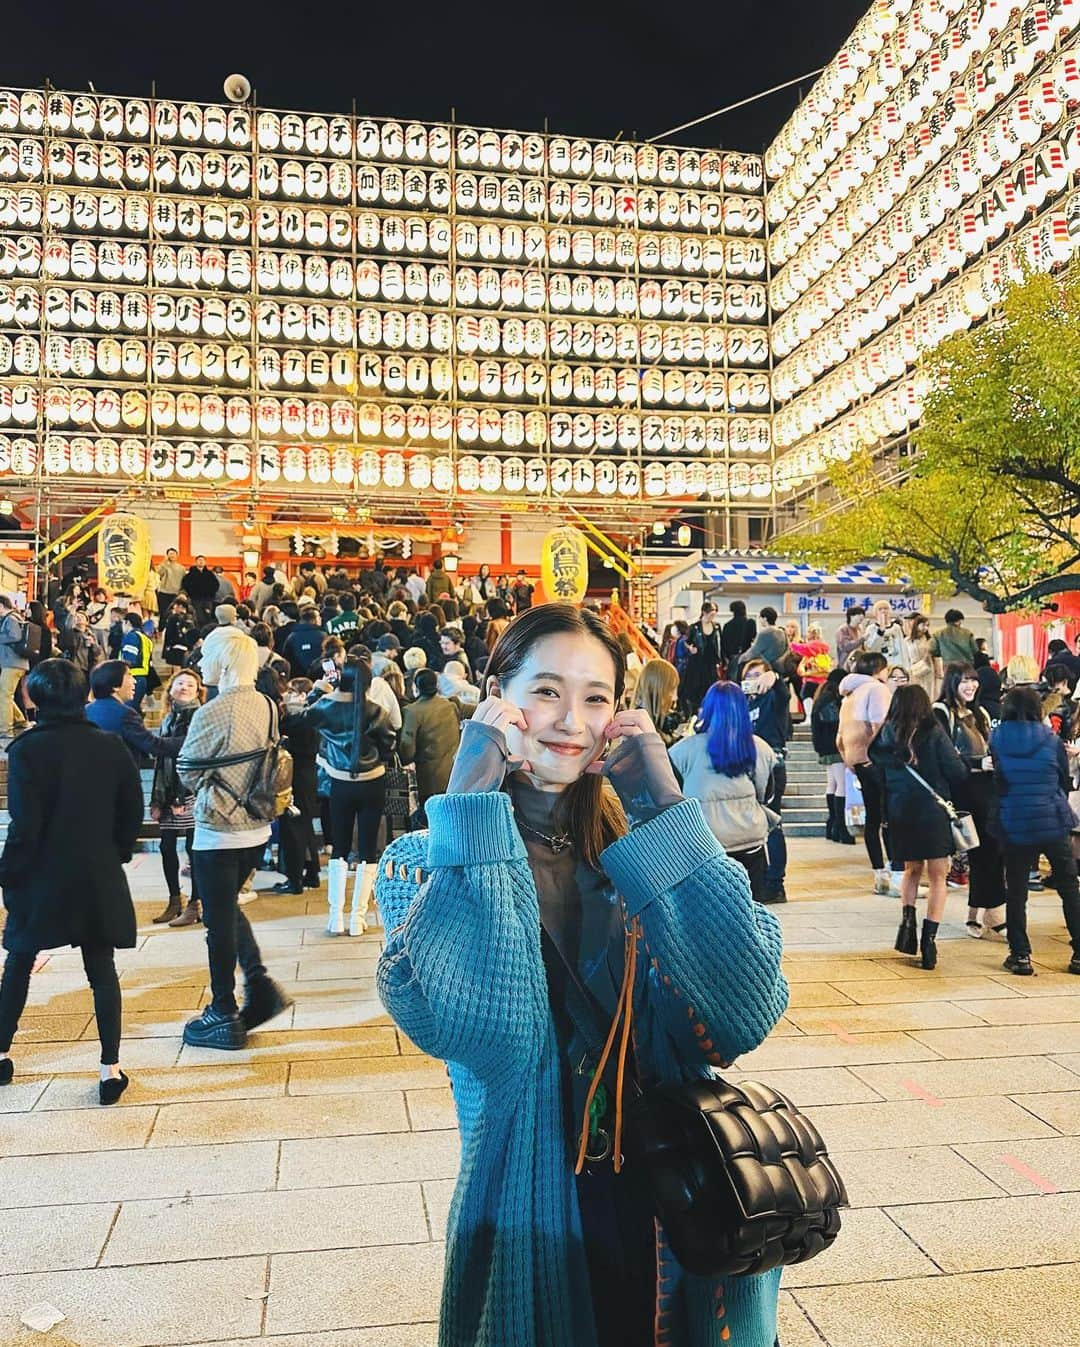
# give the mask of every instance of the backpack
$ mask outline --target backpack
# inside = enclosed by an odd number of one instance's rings
[[[215,783],[252,817],[267,822],[272,822],[287,810],[292,803],[293,760],[291,753],[281,745],[276,704],[267,696],[269,712],[269,742],[265,748],[227,755],[207,762],[193,761],[186,765],[195,768],[218,768],[248,763],[256,764],[245,791],[241,793],[234,792],[219,775],[215,775]]]
[[[10,648],[17,657],[27,659],[32,662],[40,656],[42,635],[41,626],[28,620],[21,624],[21,630],[19,638],[10,644]]]

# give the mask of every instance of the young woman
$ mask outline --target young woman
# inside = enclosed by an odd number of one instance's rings
[[[28,689],[39,716],[34,728],[15,739],[8,749],[8,801],[10,824],[0,866],[0,879],[7,916],[2,942],[7,954],[0,991],[0,1085],[10,1084],[15,1070],[9,1052],[27,996],[31,971],[39,951],[67,944],[80,947],[86,975],[92,989],[101,1052],[99,1103],[115,1104],[129,1082],[119,1065],[121,995],[113,950],[136,945],[136,921],[123,866],[130,858],[143,816],[143,800],[136,766],[118,738],[91,725],[82,715],[87,691],[85,678],[68,660],[52,659],[40,663],[27,677]]]
[[[929,619],[921,614],[914,614],[910,620],[908,632],[904,640],[904,659],[911,681],[924,689],[929,696],[933,696],[935,679],[932,654],[930,649],[932,640]]]
[[[1071,784],[1066,750],[1061,739],[1044,723],[1041,699],[1035,689],[1022,687],[1007,692],[1002,705],[1002,721],[991,735],[990,750],[999,798],[999,817],[1005,863],[1007,894],[1007,925],[1010,953],[1004,963],[1005,970],[1018,975],[1032,975],[1031,948],[1027,933],[1026,912],[1029,872],[1042,852],[1050,861],[1054,885],[1060,896],[1073,951],[1068,971],[1080,975],[1080,889],[1070,841],[1073,818],[1067,799]]]
[[[336,688],[323,680],[314,685],[319,699],[305,711],[306,723],[320,732],[317,763],[329,780],[329,809],[333,850],[328,882],[328,933],[344,934],[344,908],[348,874],[348,862],[354,829],[357,835],[358,851],[348,930],[353,937],[367,929],[367,915],[377,867],[379,825],[385,811],[386,765],[395,738],[386,713],[368,695],[372,676],[369,662],[351,656],[344,664]]]
[[[691,627],[686,646],[689,658],[683,678],[682,696],[685,704],[692,713],[697,711],[705,694],[717,679],[720,659],[720,629],[716,621],[714,605],[706,601],[702,604],[700,620]]]
[[[480,566],[476,582],[476,588],[479,593],[481,602],[485,603],[490,599],[497,597],[496,584],[490,573],[490,566],[485,563]]]
[[[693,734],[683,739],[669,751],[671,759],[682,779],[684,796],[700,801],[706,822],[729,855],[746,869],[755,901],[760,901],[766,888],[766,844],[771,826],[779,822],[778,816],[766,807],[772,773],[778,760],[768,743],[753,734],[746,697],[739,685],[722,680],[705,695]]]
[[[841,703],[836,744],[844,764],[857,775],[865,806],[864,843],[874,876],[874,894],[889,895],[892,887],[891,872],[886,866],[888,839],[883,833],[885,817],[884,787],[880,769],[870,760],[869,745],[885,721],[893,691],[886,681],[888,663],[882,653],[865,651],[855,655],[855,672],[844,677],[839,684]]]
[[[949,815],[930,793],[926,786],[947,800],[967,775],[966,767],[940,723],[935,719],[927,693],[916,684],[896,689],[884,723],[869,747],[870,760],[883,771],[891,858],[905,866],[900,884],[903,912],[895,948],[905,954],[921,953],[921,968],[933,971],[937,962],[936,937],[947,897],[946,881],[953,844]],[[916,898],[924,867],[929,881],[927,912],[918,943],[916,929]],[[914,778],[912,770],[924,779],[926,787]]]
[[[909,685],[911,681],[908,671],[901,666],[895,664],[888,667],[886,677],[887,681],[894,689],[900,687]]]
[[[813,745],[821,764],[827,768],[826,797],[828,816],[825,839],[853,846],[856,838],[847,829],[845,818],[846,796],[845,766],[837,746],[841,701],[839,687],[846,676],[842,668],[834,668],[829,672],[821,689],[815,698],[811,715],[811,733]]]
[[[979,682],[975,669],[971,665],[951,664],[946,668],[939,700],[934,703],[933,710],[968,769],[968,777],[956,787],[954,798],[958,808],[970,812],[980,839],[980,845],[967,854],[969,865],[969,906],[966,927],[969,936],[980,938],[984,933],[984,923],[995,935],[1004,936],[1006,925],[1004,861],[992,826],[996,808],[992,763],[988,755],[991,726],[988,717],[978,704]]]
[[[651,659],[646,662],[640,671],[632,703],[633,709],[644,710],[667,748],[674,742],[674,732],[680,722],[676,706],[678,694],[678,675],[674,667],[664,659]]]
[[[779,1273],[712,1281],[686,1275],[657,1233],[651,1202],[633,1166],[621,1167],[621,1107],[586,1108],[590,1076],[581,1073],[586,1050],[569,1013],[566,963],[575,968],[604,1022],[623,1020],[620,1056],[634,1046],[631,1069],[647,1082],[692,1079],[756,1046],[786,1006],[778,923],[752,901],[745,870],[723,854],[695,801],[683,801],[663,747],[642,711],[618,711],[625,673],[621,650],[599,617],[571,606],[549,603],[519,614],[492,654],[482,704],[464,730],[447,793],[428,800],[429,831],[395,839],[380,865],[376,891],[388,935],[377,973],[380,996],[399,1025],[424,1051],[448,1061],[463,1139],[462,1162],[450,1218],[440,1340],[444,1347],[495,1347],[508,1342],[625,1347],[704,1347],[717,1342],[721,1318],[733,1343],[773,1343]]]
[[[182,670],[172,676],[165,693],[166,714],[161,727],[162,735],[179,741],[175,755],[156,759],[151,794],[151,815],[158,823],[161,861],[168,894],[166,907],[153,921],[155,925],[168,922],[170,926],[194,925],[200,920],[197,878],[192,860],[194,845],[194,793],[181,783],[176,767],[176,761],[195,712],[205,701],[205,690],[198,674],[193,670]],[[192,872],[192,893],[182,911],[178,847],[182,837]]]
[[[741,600],[733,600],[728,607],[732,615],[722,628],[720,638],[720,652],[721,662],[727,678],[737,682],[739,676],[741,656],[753,645],[756,634],[756,624],[747,614],[746,604]]]

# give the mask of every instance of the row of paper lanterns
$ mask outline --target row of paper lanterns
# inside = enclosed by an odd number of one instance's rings
[[[261,197],[316,202],[330,201],[412,207],[484,215],[521,216],[726,231],[734,234],[761,235],[765,223],[764,203],[762,197],[602,184],[530,177],[484,175],[361,164],[354,168],[343,162],[279,160],[264,155],[253,161],[245,156],[131,147],[124,153],[117,145],[53,141],[46,150],[42,142],[0,136],[0,181],[37,181],[70,182],[165,192],[248,195],[255,189]]]
[[[971,155],[981,175],[989,177],[1042,137],[1060,119],[1063,111],[1080,97],[1076,49],[1062,53],[1015,93],[1009,104],[994,109],[1010,91],[996,84],[993,100],[977,100],[962,86],[945,91],[934,113],[917,121],[895,152],[876,164],[868,155],[858,159],[853,148],[843,155],[844,171],[836,170],[834,194],[816,194],[792,211],[770,240],[769,253],[774,265],[790,263],[833,217],[842,241],[849,221],[865,221],[868,229],[892,208],[921,176],[938,165],[960,142]]]
[[[463,313],[456,320],[447,312],[356,309],[344,304],[256,302],[239,297],[224,299],[157,292],[148,298],[142,291],[98,291],[49,287],[43,293],[35,286],[0,284],[0,328],[12,326],[38,330],[44,317],[48,333],[114,331],[167,333],[244,340],[256,334],[260,341],[313,344],[401,350],[520,355],[598,354],[598,359],[662,359],[691,363],[703,361],[740,366],[764,365],[769,359],[768,330],[763,327],[692,323],[594,322],[584,319],[500,318]]]
[[[364,402],[358,407],[350,401],[262,395],[254,398],[155,389],[148,395],[144,390],[55,385],[41,392],[35,384],[0,385],[0,425],[33,425],[43,415],[46,425],[138,429],[148,425],[161,432],[172,428],[245,438],[254,431],[263,436],[352,439],[356,437],[449,442],[455,433],[459,442],[499,444],[514,448],[526,443],[538,448],[550,442],[556,447],[644,449],[653,452],[731,448],[733,452],[766,453],[772,444],[769,417],[658,416],[635,413],[500,410],[491,406]]]
[[[1007,286],[1023,278],[1026,269],[1047,270],[1074,256],[1080,239],[1080,193],[1074,193],[1066,210],[1052,209],[1033,225],[1017,233],[926,302],[904,326],[904,357],[907,364],[955,332],[965,331],[1001,300]],[[812,424],[812,420],[789,421],[790,407],[775,417],[774,431],[779,449],[798,442],[798,448],[779,462],[816,462],[818,466],[804,476],[813,476],[835,457],[846,457],[859,448],[871,447],[887,436],[901,434],[921,416],[924,381],[919,373],[909,373],[884,392],[873,395],[875,386],[868,380],[864,391],[867,400],[817,433],[801,439],[797,427]],[[844,410],[838,399],[830,416]]]
[[[939,124],[957,122],[950,103],[941,101],[950,89],[953,100],[964,103],[961,119],[984,115],[1046,59],[1058,39],[1072,29],[1080,15],[1080,5],[1070,4],[1051,18],[1052,4],[1029,4],[1023,16],[996,39],[977,35],[979,24],[966,13],[948,33],[934,42],[915,68],[905,72],[883,52],[881,78],[872,83],[870,102],[875,109],[868,119],[850,118],[841,110],[827,118],[823,129],[793,170],[783,176],[770,193],[769,214],[774,223],[784,221],[779,234],[801,231],[799,201],[808,200],[815,217],[832,209],[848,187],[859,186],[877,162],[908,132],[954,141],[956,132]],[[781,237],[780,247],[789,251],[788,239]],[[856,123],[867,121],[861,131]]]
[[[288,309],[294,322],[300,313],[309,331],[322,331],[324,339],[350,344],[354,330],[361,334],[361,345],[378,345],[380,331],[386,346],[416,345],[416,350],[437,339],[430,334],[440,318],[439,332],[452,322],[452,314],[376,307],[355,308],[349,304],[283,304],[274,299],[251,300],[240,295],[203,295],[167,290],[91,290],[81,287],[49,286],[43,291],[33,284],[0,283],[0,326],[36,327],[43,313],[53,327],[139,331],[147,329],[222,337],[227,332],[244,338],[257,322],[274,327]],[[759,323],[766,315],[765,287],[749,282],[713,283],[706,288],[695,282],[635,282],[628,278],[606,285],[606,277],[530,272],[521,276],[521,300],[516,304],[498,304],[486,294],[503,291],[501,275],[466,277],[461,292],[469,294],[472,279],[477,280],[477,306],[512,308],[534,314],[544,310],[638,320],[704,317],[734,323]],[[466,314],[471,326],[484,322],[482,314]],[[518,287],[513,283],[508,292],[516,299]],[[481,299],[480,281],[485,282],[485,298]]]
[[[858,303],[850,303],[828,326],[804,343],[774,371],[773,388],[777,403],[791,402],[778,416],[778,436],[804,435],[829,419],[830,414],[814,407],[847,406],[865,394],[866,368],[876,369],[875,385],[885,381],[880,351],[896,340],[894,335],[869,348],[862,345],[917,299],[928,296],[951,274],[966,267],[963,290],[978,296],[985,266],[968,262],[1020,223],[1026,213],[1064,185],[1065,173],[1051,189],[1052,178],[1033,178],[1031,196],[1018,192],[1012,178],[1002,179],[960,214],[958,221],[938,231],[904,262],[866,289]],[[1032,266],[1051,266],[1066,260],[1073,252],[1071,232],[1080,210],[1080,193],[1074,193],[1064,205],[1045,216],[1036,228],[1023,232],[1021,252],[1029,253]],[[984,310],[970,312],[970,318],[980,317]],[[821,376],[836,366],[826,379]]]
[[[262,347],[254,363],[255,381],[260,389],[352,389],[354,385],[371,392],[475,396],[507,402],[544,401],[717,409],[769,409],[770,375],[693,370],[581,365],[508,362],[442,357],[391,362],[386,370],[377,362],[363,360],[360,379],[351,352],[328,353],[291,348]],[[0,376],[45,374],[52,378],[145,378],[148,371],[155,384],[175,382],[213,387],[227,381],[246,388],[252,384],[251,353],[244,347],[224,348],[217,344],[120,342],[104,338],[96,344],[85,338],[71,340],[55,334],[45,340],[44,356],[39,341],[25,333],[12,339],[0,332]]]
[[[54,236],[45,244],[37,234],[11,233],[0,237],[0,275],[102,277],[107,280],[142,283],[151,269],[158,283],[173,284],[179,276],[184,284],[249,288],[254,274],[262,281],[265,269],[274,288],[286,257],[293,280],[286,288],[311,290],[315,284],[348,295],[353,286],[350,258],[266,250],[271,241],[263,239],[257,265],[249,249],[142,243]],[[734,278],[763,277],[766,267],[764,244],[754,241],[687,238],[653,234],[622,234],[535,230],[539,238],[525,240],[529,246],[523,249],[520,229],[510,255],[478,248],[454,249],[455,264],[474,259],[517,261],[523,257],[534,266],[618,267],[647,272],[701,272]],[[416,294],[405,290],[403,264],[364,256],[356,265],[356,284],[371,283],[371,295],[379,291],[381,275],[403,276],[397,295],[422,300],[429,293],[426,286],[416,286]],[[413,279],[425,276],[424,263],[408,263]],[[445,272],[449,263],[437,263]]]
[[[773,350],[782,357],[794,351],[788,362],[816,375],[856,346],[858,334],[850,329],[851,301],[865,294],[868,308],[875,309],[885,295],[912,282],[920,293],[944,275],[967,264],[968,260],[1063,190],[1080,163],[1080,119],[1073,119],[1071,135],[1043,142],[1013,170],[1001,175],[976,195],[957,202],[963,186],[953,180],[951,197],[940,192],[920,192],[906,208],[889,219],[892,227],[891,249],[904,258],[887,271],[882,256],[863,247],[854,250],[815,292],[815,302],[802,301],[772,325]],[[949,223],[931,232],[948,213]]]
[[[760,191],[764,175],[760,156],[619,142],[598,141],[417,123],[279,113],[267,109],[254,115],[249,108],[100,97],[79,93],[0,90],[0,130],[13,130],[139,141],[177,141],[315,156],[354,157],[448,165],[453,157],[458,165],[614,179],[727,187],[740,190]]]
[[[1054,40],[1075,28],[1080,12],[1079,0],[1053,0],[1025,5],[1016,0],[922,0],[914,5],[905,0],[876,14],[876,5],[794,114],[766,155],[768,177],[778,181],[791,171],[803,179],[820,171],[829,119],[836,112],[844,118],[846,132],[853,135],[881,101],[920,59],[936,52],[941,62],[963,68],[971,58],[984,59],[997,37],[1012,27],[1023,45]],[[1019,45],[1009,58],[1021,64],[1026,58]],[[1024,32],[1014,21],[1023,12]]]
[[[392,393],[451,390],[456,366],[478,371],[465,377],[498,386],[506,393],[540,396],[550,387],[579,388],[583,399],[634,401],[630,389],[652,372],[618,368],[619,361],[717,366],[731,363],[731,340],[742,332],[714,327],[574,323],[524,332],[500,333],[498,320],[473,326],[459,318],[454,355],[381,355],[370,349],[358,357],[354,350],[270,346],[260,321],[260,343],[254,356],[249,345],[128,338],[77,336],[51,329],[44,337],[26,331],[12,338],[0,332],[0,374],[33,374],[43,367],[48,374],[142,378],[149,371],[154,380],[250,385],[253,367],[260,373],[279,368],[294,385],[383,388]],[[682,384],[689,402],[701,386],[702,371],[690,367]],[[303,340],[306,329],[300,314],[285,340]],[[489,357],[504,350],[515,358],[502,364],[488,358],[477,365],[473,352]],[[573,357],[599,362],[572,370],[562,360]],[[737,376],[755,388],[766,375]],[[550,357],[550,365],[537,357],[522,367],[516,356]],[[272,339],[283,337],[279,314]]]
[[[354,246],[363,253],[430,255],[471,259],[554,262],[590,257],[595,265],[666,271],[720,271],[727,268],[758,275],[764,270],[764,246],[754,238],[723,239],[710,235],[581,227],[571,231],[562,225],[482,222],[435,217],[364,211],[332,211],[263,205],[254,212],[254,236],[259,243],[285,242],[349,250]],[[253,239],[252,212],[246,204],[179,200],[162,195],[79,192],[0,187],[0,224],[33,228],[44,222],[50,231],[142,235],[152,232],[160,237],[245,243]]]
[[[859,247],[879,254],[888,250],[892,231],[890,212],[899,202],[899,209],[911,209],[910,186],[934,168],[933,176],[916,189],[915,195],[955,205],[978,188],[980,182],[1021,159],[1026,149],[1046,140],[1049,128],[1057,124],[1065,106],[1080,99],[1080,52],[1074,50],[1059,56],[1053,74],[1042,75],[1020,90],[1003,111],[982,121],[940,167],[936,167],[954,142],[929,139],[913,143],[899,173],[897,158],[882,166],[827,222],[823,211],[817,211],[809,245],[793,257],[774,280],[772,292],[775,308],[786,308],[850,250],[858,235],[871,229]],[[1070,117],[1057,137],[1067,152],[1076,134],[1076,117]],[[953,101],[959,104],[962,91],[956,91]]]
[[[103,438],[48,436],[42,449],[41,464],[45,475],[113,476],[142,477],[158,480],[248,481],[253,475],[259,483],[330,484],[353,487],[449,491],[521,492],[634,497],[769,497],[775,476],[769,464],[706,462],[639,463],[635,460],[585,459],[575,460],[462,455],[457,458],[365,450],[357,454],[349,449],[264,445],[255,450],[238,442],[114,440]],[[38,448],[32,439],[0,436],[0,476],[32,477],[38,469]]]

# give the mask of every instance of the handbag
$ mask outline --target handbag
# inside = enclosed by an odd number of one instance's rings
[[[544,929],[541,940],[546,959],[552,951],[567,972],[567,1009],[586,1046],[594,1070],[603,1061],[601,1080],[614,1100],[622,1084],[626,1106],[621,1135],[623,1155],[615,1155],[616,1170],[624,1159],[645,1173],[656,1217],[678,1262],[693,1275],[712,1277],[754,1275],[810,1259],[831,1246],[840,1230],[840,1207],[847,1205],[847,1193],[817,1129],[788,1099],[768,1086],[746,1082],[738,1086],[714,1077],[658,1085],[643,1092],[632,1070],[624,1074],[601,1048],[591,997],[552,936]],[[599,1155],[584,1157],[594,1161],[608,1158],[607,1145]]]
[[[415,771],[412,765],[403,765],[397,752],[393,752],[387,765],[385,773],[386,785],[386,796],[385,813],[390,819],[411,820],[419,809],[419,799]]]
[[[980,841],[972,815],[966,811],[958,811],[951,802],[938,794],[921,775],[908,764],[904,764],[906,770],[932,797],[945,811],[949,819],[955,852],[961,853],[970,851],[979,847]]]

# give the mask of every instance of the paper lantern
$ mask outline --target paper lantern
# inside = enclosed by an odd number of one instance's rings
[[[125,512],[117,512],[105,517],[98,534],[98,580],[112,593],[140,595],[144,590],[148,579],[151,557],[149,524],[138,515]]]

